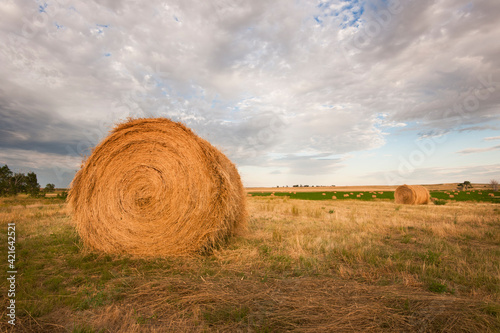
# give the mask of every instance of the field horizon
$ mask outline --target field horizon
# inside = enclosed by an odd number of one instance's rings
[[[245,187],[246,192],[256,192],[261,191],[270,192],[282,192],[291,191],[304,192],[335,191],[344,192],[357,191],[355,192],[364,191],[394,191],[400,185],[348,185],[344,186],[322,186],[294,187],[290,186],[286,187]],[[421,185],[425,187],[429,190],[438,190],[442,191],[447,190],[458,190],[458,183],[444,183],[442,184],[407,184],[410,185]],[[490,184],[484,183],[472,183],[472,190],[487,189],[491,188]]]

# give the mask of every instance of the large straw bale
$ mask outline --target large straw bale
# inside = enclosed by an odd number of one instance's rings
[[[396,188],[394,196],[395,196],[395,203],[400,204],[428,204],[430,201],[430,196],[429,192],[425,187],[418,185],[406,185],[406,184]]]
[[[155,256],[180,255],[209,250],[220,245],[229,237],[245,229],[247,220],[246,197],[237,169],[226,156],[206,141],[200,138],[184,125],[164,118],[130,120],[115,127],[111,133],[96,147],[73,179],[69,195],[69,202],[76,227],[84,243],[91,248],[108,253],[126,253],[141,256]]]

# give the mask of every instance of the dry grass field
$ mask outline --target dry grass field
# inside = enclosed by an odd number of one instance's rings
[[[249,197],[248,203],[251,216],[247,233],[210,254],[187,257],[144,259],[123,255],[110,256],[88,251],[83,247],[63,201],[11,202],[0,198],[0,216],[2,243],[7,245],[7,223],[16,223],[17,241],[17,330],[25,332],[197,332],[201,331],[254,332],[296,331],[309,332],[500,332],[500,205],[490,203],[452,202],[445,205],[406,206],[387,201],[331,200],[317,201],[293,200],[286,197]],[[9,331],[5,305],[2,309],[1,331]],[[6,280],[2,278],[2,303],[6,304]],[[0,253],[6,262],[7,248],[3,245]]]

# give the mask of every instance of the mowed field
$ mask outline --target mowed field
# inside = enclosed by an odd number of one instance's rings
[[[390,201],[394,201],[394,191],[388,190],[361,190],[358,188],[351,188],[350,190],[338,191],[333,191],[329,188],[319,192],[310,190],[300,191],[276,191],[267,189],[267,191],[255,191],[247,192],[247,196],[276,197],[287,197],[291,199],[314,200],[349,200],[378,201],[383,200]],[[494,191],[487,189],[482,190],[469,190],[465,191],[453,190],[429,190],[430,194],[431,202],[438,205],[443,205],[449,202],[464,201],[500,203],[500,191]]]
[[[311,200],[292,199],[289,194],[284,196],[248,189],[255,194],[248,198],[250,218],[248,232],[229,240],[227,245],[210,253],[177,258],[136,258],[125,255],[105,255],[84,249],[63,199],[0,198],[1,254],[7,264],[7,223],[16,223],[16,260],[17,275],[16,298],[16,330],[24,332],[197,332],[201,331],[254,332],[296,331],[309,332],[500,332],[500,205],[494,202],[444,200],[445,204],[412,206],[394,204],[390,196],[363,200],[355,196],[335,200],[322,195],[327,190],[316,188],[321,199]],[[2,304],[7,304],[7,279],[2,279]],[[3,305],[1,325],[2,332],[10,330]],[[348,188],[349,193],[376,191],[372,188],[358,189]],[[451,189],[439,189],[444,196]],[[390,191],[378,188],[377,192]]]
[[[383,185],[363,185],[359,186],[319,186],[297,187],[246,187],[247,192],[298,192],[318,192],[323,191],[332,192],[336,191],[341,192],[350,192],[393,191],[397,188],[397,186]],[[422,185],[431,191],[456,191],[458,188],[458,183],[447,183],[443,184],[436,184]],[[492,188],[489,184],[473,184],[473,188],[469,190],[488,190]]]

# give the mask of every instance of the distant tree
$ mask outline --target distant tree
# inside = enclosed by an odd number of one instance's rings
[[[460,183],[457,185],[460,190],[468,190],[466,189],[471,188],[473,187],[470,181],[465,181],[462,183]]]
[[[21,173],[15,173],[11,178],[11,185],[10,194],[15,195],[18,193],[22,192],[26,192],[27,188],[27,179],[25,174]]]
[[[46,185],[44,189],[44,192],[49,193],[54,192],[55,190],[55,185],[50,183]]]
[[[7,165],[2,166],[4,167],[0,167],[0,196],[4,196],[10,194],[11,185],[12,177],[12,172]]]
[[[491,181],[490,179],[490,184],[492,188],[493,191],[498,191],[498,186],[499,184],[497,180],[492,179]]]
[[[33,172],[31,172],[26,175],[26,177],[27,193],[31,196],[38,196],[40,193],[40,186],[37,180],[37,175]]]

